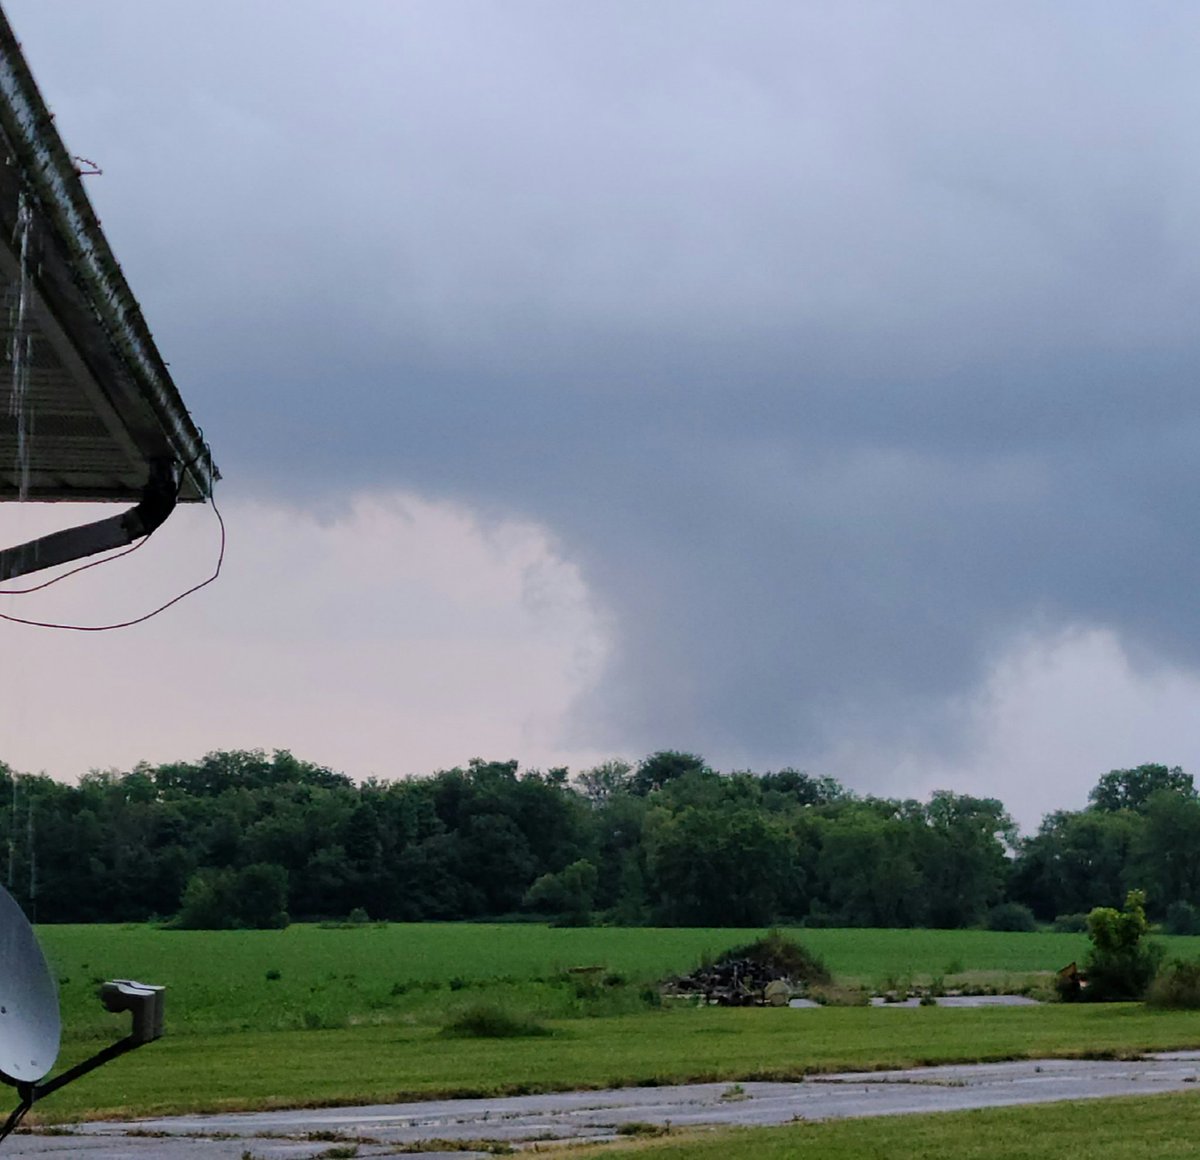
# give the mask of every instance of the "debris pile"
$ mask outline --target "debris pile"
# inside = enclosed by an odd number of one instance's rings
[[[752,944],[731,949],[715,961],[703,962],[693,973],[664,980],[662,991],[665,996],[698,998],[707,1003],[723,1006],[784,1006],[792,995],[803,994],[811,983],[828,984],[832,979],[825,965],[798,943],[775,931]]]

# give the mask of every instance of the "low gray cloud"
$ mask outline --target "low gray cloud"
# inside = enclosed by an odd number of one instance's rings
[[[1016,633],[1107,625],[1150,658],[1200,663],[1200,621],[1189,586],[1200,565],[1192,523],[1198,495],[1195,306],[1200,288],[1200,125],[1191,114],[1200,84],[1200,15],[1164,4],[785,4],[326,3],[173,5],[115,0],[93,10],[59,0],[10,0],[6,7],[71,145],[106,167],[90,188],[182,388],[209,432],[232,487],[314,498],[400,486],[544,523],[610,614],[615,647],[607,676],[577,712],[577,732],[593,748],[695,747],[724,762],[806,762],[855,738],[954,749],[965,699]]]

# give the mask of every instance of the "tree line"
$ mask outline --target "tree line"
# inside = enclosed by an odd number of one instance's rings
[[[1145,889],[1151,915],[1181,930],[1200,928],[1200,805],[1191,775],[1159,764],[1112,771],[1100,778],[1085,809],[1048,814],[1035,836],[1022,838],[1000,801],[939,790],[927,801],[856,795],[834,779],[793,771],[719,773],[694,754],[663,750],[635,765],[613,760],[571,777],[566,769],[520,770],[516,761],[482,761],[420,777],[355,784],[348,776],[282,752],[226,751],[194,761],[88,773],[74,785],[0,766],[0,871],[9,889],[39,922],[168,920],[191,926],[281,926],[293,919],[453,920],[539,916],[566,923],[756,926],[770,924],[1019,928],[1039,921],[1071,925],[1094,906],[1119,906],[1131,888]]]

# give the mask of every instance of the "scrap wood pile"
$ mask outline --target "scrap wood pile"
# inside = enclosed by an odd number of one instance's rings
[[[785,1005],[793,994],[803,994],[811,984],[829,984],[831,975],[822,961],[798,943],[774,931],[754,943],[729,950],[716,960],[703,962],[696,970],[687,975],[673,977],[664,981],[661,992],[667,996],[700,998],[705,1002],[725,1006]]]

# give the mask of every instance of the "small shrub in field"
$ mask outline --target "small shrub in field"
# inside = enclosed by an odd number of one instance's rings
[[[1088,928],[1088,916],[1083,913],[1058,915],[1053,922],[1053,930],[1057,933],[1086,933]]]
[[[1163,952],[1160,946],[1142,941],[1148,929],[1144,907],[1144,893],[1134,890],[1129,892],[1122,911],[1104,907],[1093,908],[1088,917],[1088,933],[1093,945],[1083,966],[1087,984],[1081,997],[1097,1001],[1139,1000],[1143,998],[1157,972]]]
[[[570,985],[576,998],[583,1000],[594,1000],[600,997],[602,990],[600,984],[593,979],[585,978],[571,979]]]
[[[1150,987],[1146,1001],[1149,1006],[1170,1009],[1200,1009],[1200,960],[1190,960],[1176,959],[1169,963],[1158,973]]]
[[[1200,909],[1185,900],[1177,900],[1168,907],[1166,914],[1164,926],[1165,932],[1172,935],[1192,935],[1200,933]]]
[[[307,1008],[303,1013],[301,1018],[303,1029],[312,1031],[344,1029],[348,1024],[348,1018],[343,1014],[323,1012]]]
[[[1037,926],[1034,914],[1028,906],[1018,902],[1006,902],[993,907],[989,912],[987,918],[987,928],[992,931],[1009,932],[1031,932],[1036,930]]]
[[[490,1039],[546,1036],[551,1034],[550,1030],[533,1019],[513,1015],[496,1006],[480,1005],[468,1009],[442,1029],[442,1035],[454,1038],[486,1038]]]

